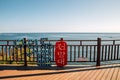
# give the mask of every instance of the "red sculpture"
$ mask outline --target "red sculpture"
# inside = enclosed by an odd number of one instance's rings
[[[67,44],[63,39],[62,37],[61,40],[57,42],[56,41],[55,50],[55,61],[57,66],[61,67],[66,65],[67,63]]]

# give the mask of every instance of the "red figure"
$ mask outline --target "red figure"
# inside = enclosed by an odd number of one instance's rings
[[[57,66],[61,67],[66,65],[67,63],[67,44],[63,39],[62,37],[61,40],[57,42],[56,41],[55,50],[55,61]]]

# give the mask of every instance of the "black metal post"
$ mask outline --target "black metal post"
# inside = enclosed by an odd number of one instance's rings
[[[97,41],[97,57],[96,66],[100,66],[100,59],[101,47],[101,38],[98,38]]]
[[[113,40],[113,45],[115,45],[115,40]]]
[[[26,45],[26,38],[24,38],[24,66],[27,66],[27,58]]]

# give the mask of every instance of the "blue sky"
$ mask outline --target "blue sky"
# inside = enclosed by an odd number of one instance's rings
[[[0,0],[0,33],[7,32],[120,32],[120,0]]]

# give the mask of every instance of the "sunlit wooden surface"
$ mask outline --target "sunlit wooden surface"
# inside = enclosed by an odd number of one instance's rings
[[[0,74],[0,80],[120,80],[120,64],[114,64],[110,65],[106,65],[98,67],[94,66],[67,66],[63,68],[52,67],[52,68],[46,70],[44,69],[31,69],[27,70],[23,69],[9,69],[11,68],[6,69],[2,69],[3,66],[0,66],[1,67]]]

